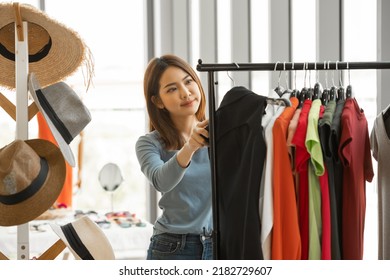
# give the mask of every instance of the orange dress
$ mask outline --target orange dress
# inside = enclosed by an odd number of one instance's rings
[[[290,97],[291,107],[287,107],[283,112],[276,120],[273,127],[273,145],[274,149],[273,170],[273,192],[274,222],[272,236],[272,253],[271,258],[277,260],[297,260],[301,259],[301,243],[298,220],[298,214],[295,189],[294,180],[288,151],[287,140],[287,133],[289,124],[299,103],[297,97]]]

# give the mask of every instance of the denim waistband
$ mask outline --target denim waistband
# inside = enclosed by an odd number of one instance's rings
[[[176,239],[181,240],[185,239],[188,242],[200,242],[201,240],[205,241],[204,240],[210,239],[212,238],[212,234],[185,234],[167,233],[162,233],[157,235],[162,235],[167,237]]]

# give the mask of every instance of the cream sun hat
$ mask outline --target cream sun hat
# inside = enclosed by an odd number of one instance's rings
[[[53,230],[65,244],[69,249],[77,260],[114,260],[115,258],[114,252],[108,239],[101,228],[87,216],[82,216],[82,217],[74,221],[61,226],[57,224],[49,224]]]
[[[89,87],[93,73],[93,60],[88,48],[78,34],[63,24],[51,18],[45,13],[31,5],[25,4],[19,4],[22,21],[28,22],[28,42],[29,64],[29,71],[35,72],[43,87],[64,79],[72,74],[83,64],[87,67],[87,83]],[[10,89],[15,89],[15,9],[12,3],[2,2],[0,5],[0,84]]]

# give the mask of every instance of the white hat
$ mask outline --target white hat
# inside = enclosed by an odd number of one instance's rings
[[[60,226],[56,224],[49,224],[53,230],[61,239],[78,260],[114,260],[115,258],[114,252],[110,243],[106,236],[100,227],[87,216],[84,216],[70,223]]]

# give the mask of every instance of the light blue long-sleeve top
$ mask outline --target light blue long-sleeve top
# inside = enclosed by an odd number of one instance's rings
[[[209,157],[207,148],[202,148],[195,152],[188,167],[182,168],[178,163],[176,158],[177,150],[165,150],[161,141],[160,135],[156,130],[139,138],[136,144],[136,153],[142,171],[149,181],[161,194],[161,198],[159,202],[159,206],[162,211],[162,215],[157,219],[154,225],[155,234],[166,232],[180,234],[192,234],[211,233],[212,229],[211,174]]]

